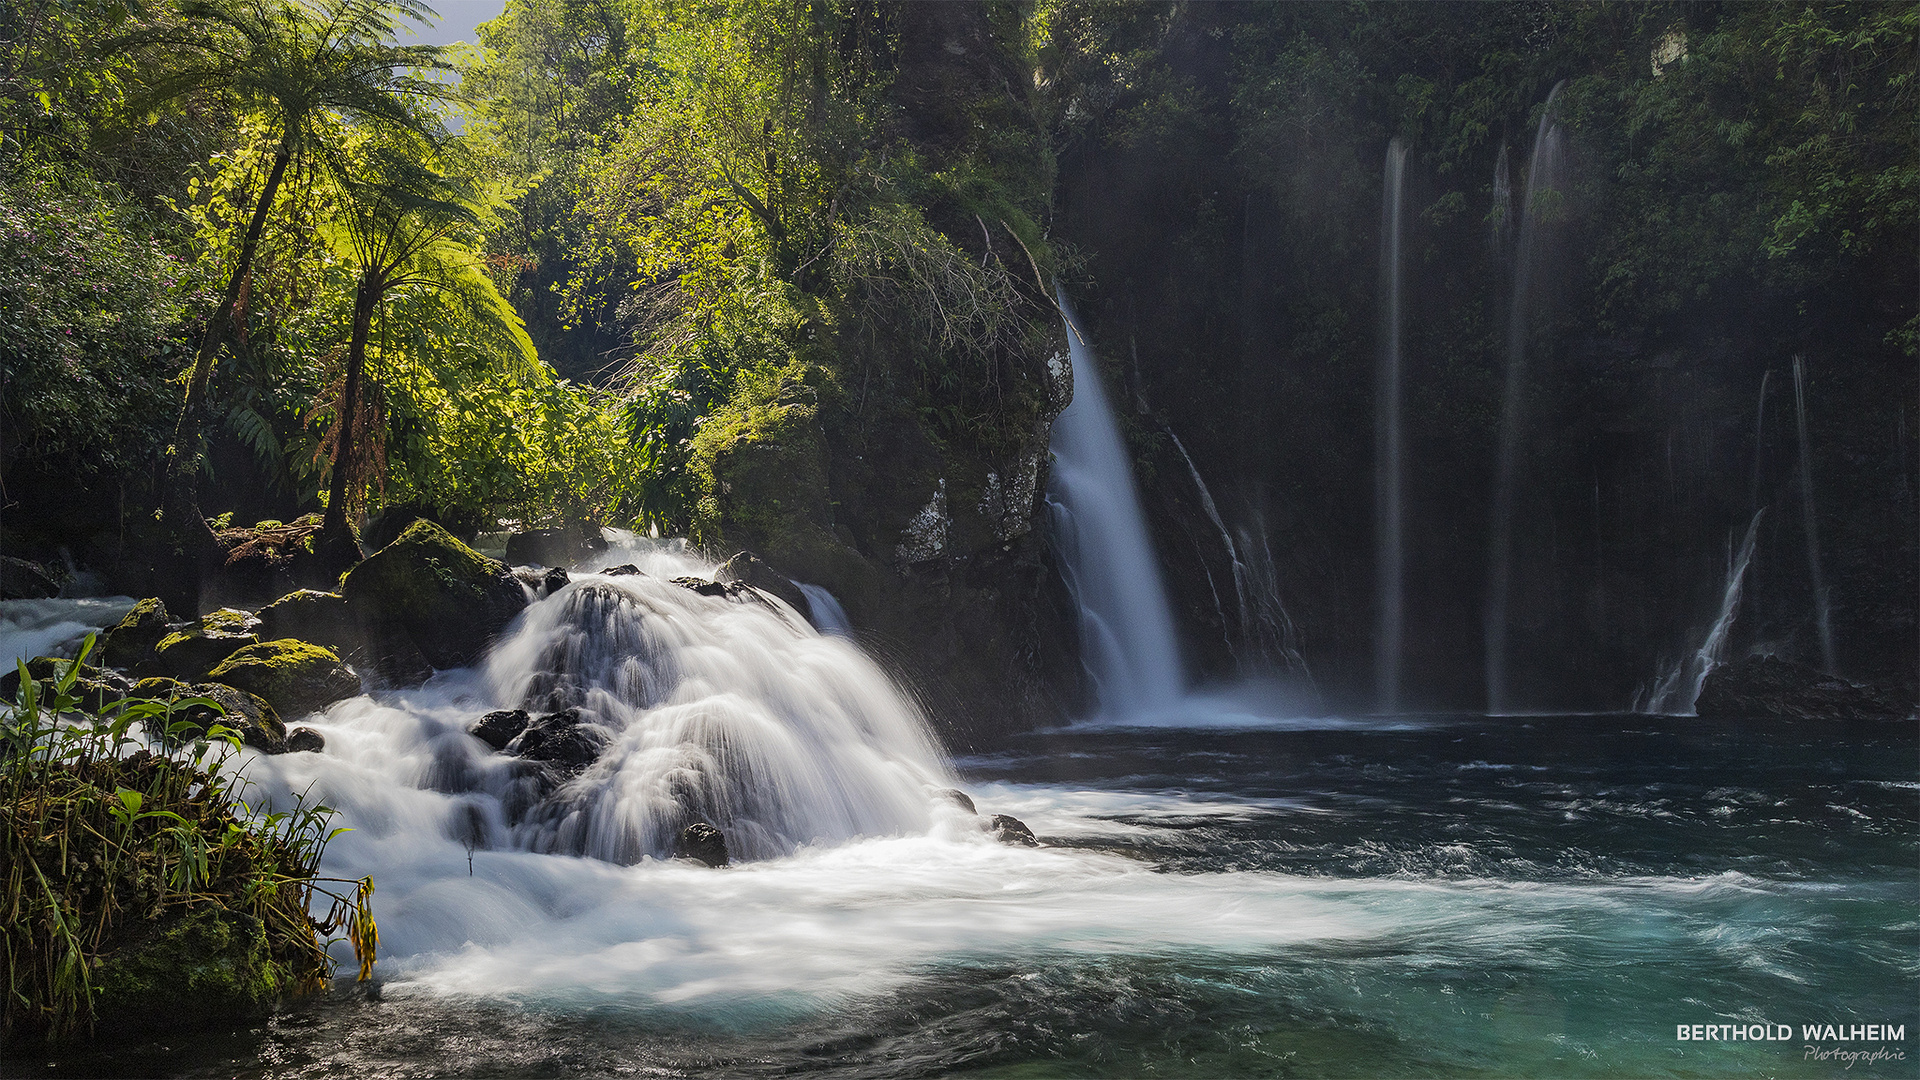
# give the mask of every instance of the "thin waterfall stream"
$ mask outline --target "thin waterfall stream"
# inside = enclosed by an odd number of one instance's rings
[[[1407,146],[1397,137],[1390,142],[1386,158],[1381,231],[1381,336],[1376,388],[1375,481],[1376,576],[1375,709],[1386,714],[1399,711],[1404,619],[1404,566],[1402,374],[1402,222]]]
[[[1503,713],[1509,708],[1508,663],[1510,606],[1513,570],[1513,531],[1528,384],[1527,357],[1543,229],[1551,211],[1546,204],[1557,195],[1565,165],[1565,138],[1553,114],[1554,101],[1565,82],[1556,84],[1543,104],[1530,157],[1519,228],[1507,332],[1507,363],[1494,486],[1487,602],[1484,621],[1486,701],[1489,713]]]
[[[1662,675],[1648,691],[1643,701],[1636,704],[1635,711],[1672,715],[1692,715],[1707,677],[1714,668],[1725,662],[1729,635],[1740,608],[1748,566],[1752,559],[1759,528],[1764,513],[1764,509],[1755,512],[1736,557],[1730,551],[1721,601],[1717,615],[1697,649]]]

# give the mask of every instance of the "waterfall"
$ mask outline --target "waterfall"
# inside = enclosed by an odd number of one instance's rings
[[[1502,143],[1497,156],[1492,184],[1492,204],[1489,216],[1489,243],[1496,263],[1504,263],[1508,239],[1512,229],[1512,214],[1511,181],[1508,148]]]
[[[1553,217],[1565,161],[1564,134],[1553,118],[1553,103],[1564,82],[1554,86],[1543,105],[1530,160],[1514,268],[1514,281],[1507,336],[1508,358],[1496,470],[1490,546],[1489,586],[1484,628],[1487,708],[1493,714],[1507,709],[1507,652],[1508,608],[1511,586],[1512,529],[1526,385],[1526,349],[1542,226]]]
[[[801,591],[809,606],[809,618],[814,627],[824,634],[849,638],[853,636],[850,620],[842,606],[828,590],[821,586],[795,581],[794,585]]]
[[[1100,710],[1108,716],[1138,715],[1167,709],[1178,701],[1184,689],[1182,665],[1170,610],[1119,430],[1109,407],[1098,367],[1062,295],[1059,300],[1067,323],[1074,398],[1054,422],[1051,443],[1053,457],[1048,498],[1066,584],[1078,607],[1083,661],[1093,681]]]
[[[1827,674],[1837,674],[1837,665],[1831,627],[1829,600],[1822,572],[1816,523],[1810,444],[1805,408],[1803,361],[1797,354],[1793,359],[1794,385],[1799,448],[1804,531],[1823,669]]]
[[[387,737],[396,780],[453,796],[437,826],[477,849],[584,855],[618,864],[671,855],[679,830],[698,820],[718,826],[735,858],[760,859],[790,854],[805,844],[924,832],[929,825],[929,790],[953,783],[925,720],[873,663],[848,642],[816,634],[791,608],[763,594],[735,598],[700,595],[670,578],[712,575],[713,566],[639,540],[600,557],[638,565],[643,572],[616,576],[585,574],[526,609],[477,669],[446,673],[420,689],[377,702],[361,698],[340,707]],[[581,750],[569,769],[497,752],[467,732],[481,712],[512,709],[563,716],[548,738]]]
[[[1718,615],[1700,645],[1691,656],[1666,671],[1637,706],[1635,711],[1671,715],[1693,715],[1696,703],[1708,673],[1724,661],[1728,638],[1741,602],[1744,578],[1753,554],[1758,530],[1764,510],[1755,511],[1736,559],[1730,557]]]
[[[1404,573],[1402,486],[1403,455],[1401,404],[1402,356],[1402,206],[1407,146],[1397,137],[1389,143],[1385,165],[1381,243],[1381,342],[1376,394],[1375,491],[1376,602],[1375,673],[1376,710],[1385,713],[1398,711],[1404,611],[1403,579]]]
[[[1767,388],[1771,372],[1770,368],[1763,371],[1756,409],[1753,470],[1750,485],[1750,508],[1758,510],[1760,503],[1760,491],[1764,453],[1763,427]]]

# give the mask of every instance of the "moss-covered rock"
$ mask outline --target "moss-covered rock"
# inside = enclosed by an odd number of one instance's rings
[[[250,645],[232,654],[208,673],[208,680],[231,686],[263,698],[282,714],[299,716],[361,693],[360,678],[329,649],[294,639],[280,639]]]
[[[201,905],[151,925],[150,930],[106,956],[92,976],[98,995],[94,1006],[105,1025],[144,1026],[179,1023],[184,1006],[189,1017],[201,1020],[251,1016],[266,1011],[280,998],[292,992],[291,973],[275,962],[263,922],[252,916],[214,905]]]
[[[152,726],[165,728],[185,721],[185,726],[172,733],[176,737],[192,738],[204,734],[212,724],[218,723],[238,733],[244,744],[267,753],[280,753],[286,750],[286,728],[274,706],[260,696],[223,683],[192,684],[165,677],[140,679],[126,695],[130,698],[158,701],[177,701],[192,698],[208,698],[220,706],[219,713],[201,704],[180,707],[164,720],[154,722]],[[169,733],[163,729],[154,733],[165,738]]]
[[[168,633],[157,642],[153,650],[153,671],[160,675],[188,681],[197,681],[239,648],[259,641],[253,630],[261,622],[252,613],[230,608],[222,608],[203,616],[194,625]]]
[[[138,601],[122,620],[107,632],[100,653],[102,663],[113,667],[130,668],[153,659],[154,646],[171,632],[172,617],[162,600],[155,596]]]
[[[380,658],[398,656],[408,645],[435,668],[464,666],[481,655],[497,633],[526,605],[526,593],[504,564],[479,554],[438,526],[423,520],[415,522],[395,541],[355,567],[342,577],[340,592],[357,622],[369,632],[370,646]],[[392,662],[380,660],[384,671]]]
[[[262,640],[293,638],[330,648],[345,657],[363,643],[359,631],[345,598],[338,593],[303,589],[286,594],[260,610],[260,635]]]

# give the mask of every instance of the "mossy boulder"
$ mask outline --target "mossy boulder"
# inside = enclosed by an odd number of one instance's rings
[[[421,519],[408,528],[395,541],[356,566],[342,577],[340,592],[358,623],[369,631],[370,646],[378,657],[399,656],[408,645],[436,669],[464,666],[479,658],[494,638],[526,604],[526,592],[503,563],[481,555],[435,524]],[[383,671],[392,665],[382,660]]]
[[[173,1026],[187,1018],[209,1021],[258,1015],[295,990],[292,973],[275,961],[262,920],[217,905],[204,904],[154,923],[131,941],[104,957],[91,979],[97,991],[96,1010],[107,1028]]]
[[[167,634],[154,645],[152,668],[159,675],[190,681],[200,680],[215,666],[238,649],[259,640],[254,631],[261,621],[251,613],[231,608],[222,608],[203,616],[193,625]]]
[[[331,650],[295,639],[281,639],[252,644],[232,654],[206,674],[210,681],[231,686],[263,698],[283,715],[303,715],[361,693],[361,679]]]
[[[129,668],[154,659],[154,647],[172,631],[172,617],[161,599],[153,597],[141,600],[106,634],[100,653],[102,663],[112,667]]]
[[[260,635],[262,640],[293,638],[330,648],[344,657],[361,644],[361,635],[345,598],[340,593],[303,589],[286,594],[260,610]]]
[[[236,732],[244,744],[267,753],[280,753],[286,750],[287,728],[272,704],[255,694],[221,683],[188,683],[165,677],[141,679],[126,696],[164,702],[206,697],[221,706],[219,712],[200,704],[181,707],[165,720],[155,722],[154,726],[178,724],[183,721],[187,725],[173,734],[177,737],[193,738],[204,734],[212,724],[218,723]],[[164,738],[169,732],[158,730],[156,734]]]

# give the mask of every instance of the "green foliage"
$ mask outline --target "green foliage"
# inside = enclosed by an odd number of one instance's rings
[[[375,938],[367,905],[371,882],[340,882],[316,876],[324,846],[342,830],[329,826],[333,810],[298,799],[290,811],[256,814],[242,799],[245,782],[225,766],[238,739],[217,723],[204,731],[175,713],[191,708],[220,709],[212,699],[112,702],[87,716],[73,693],[94,640],[89,636],[77,658],[42,684],[21,664],[18,698],[0,711],[0,860],[5,866],[6,1034],[39,1033],[58,1039],[89,1032],[105,1007],[150,1009],[149,1023],[182,1004],[182,990],[206,996],[186,1004],[247,1011],[319,985],[332,971],[321,935],[348,925],[365,977]],[[136,723],[163,737],[198,736],[177,754],[128,750]],[[312,920],[308,905],[322,895],[336,902],[328,920]],[[158,923],[158,942],[145,932]]]
[[[15,162],[11,174],[0,180],[0,466],[9,470],[27,463],[90,479],[140,473],[164,437],[163,418],[172,395],[166,383],[183,348],[172,332],[180,311],[171,290],[183,279],[182,268],[150,233],[143,214],[116,189],[73,168]]]

